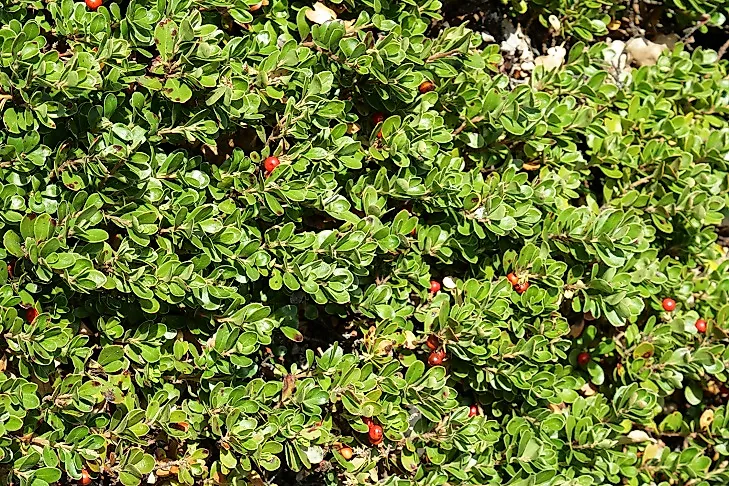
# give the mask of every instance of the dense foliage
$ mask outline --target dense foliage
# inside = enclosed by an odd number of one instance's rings
[[[439,0],[336,0],[327,6],[284,0],[136,0],[88,6],[71,0],[1,0],[0,19],[0,484],[227,484],[539,485],[660,484],[723,485],[729,483],[728,371],[729,258],[716,233],[726,215],[729,163],[729,77],[715,51],[678,45],[651,65],[631,69],[614,63],[615,51],[599,38],[609,31],[572,28],[569,16],[606,26],[622,6],[601,1],[512,3],[510,15],[559,16],[569,52],[563,67],[550,71],[539,65],[524,82],[505,75],[499,46],[459,23],[442,24]],[[665,5],[668,14],[723,21],[716,0],[673,0]]]

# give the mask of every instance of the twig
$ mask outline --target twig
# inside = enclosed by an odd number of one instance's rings
[[[637,180],[630,184],[629,189],[633,189],[641,185],[651,181],[654,178],[651,176],[647,176]]]
[[[717,52],[717,56],[718,56],[717,60],[720,60],[724,55],[729,48],[729,40],[727,40],[719,49]]]
[[[680,42],[684,43],[699,29],[703,26],[710,20],[710,16],[705,14],[699,22],[687,30],[684,36],[680,38]]]
[[[454,49],[449,51],[445,52],[438,53],[430,56],[424,61],[427,63],[446,57],[452,56],[452,55],[460,53],[460,49]]]
[[[485,118],[482,116],[476,116],[469,120],[465,120],[459,127],[455,129],[452,133],[454,136],[459,134],[467,127],[469,123],[474,124],[479,122],[483,120]]]

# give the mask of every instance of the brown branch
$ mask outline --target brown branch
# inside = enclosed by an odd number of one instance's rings
[[[724,55],[729,48],[729,40],[727,40],[719,49],[717,52],[717,56],[718,56],[717,60],[720,60]]]
[[[481,121],[484,119],[484,116],[476,116],[469,120],[465,120],[459,127],[455,129],[451,134],[455,136],[459,134],[467,127],[469,123],[472,124],[472,125]]]
[[[639,186],[649,182],[653,180],[653,176],[647,176],[637,180],[630,184],[629,189],[633,189]]]
[[[424,61],[427,63],[432,62],[439,59],[452,56],[452,55],[460,53],[460,49],[455,49],[445,52],[438,53],[430,56]]]

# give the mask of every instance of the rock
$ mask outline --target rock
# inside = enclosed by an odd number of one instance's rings
[[[639,66],[648,66],[655,65],[662,52],[669,48],[664,44],[658,44],[644,38],[640,37],[631,39],[626,44],[625,49],[628,54],[630,60]]]

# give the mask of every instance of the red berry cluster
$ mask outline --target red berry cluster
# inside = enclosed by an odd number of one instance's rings
[[[372,445],[378,445],[383,442],[384,437],[384,433],[383,429],[381,425],[375,423],[371,418],[367,417],[363,417],[363,422],[367,425],[369,429],[368,434],[369,440]]]
[[[530,284],[526,281],[524,282],[520,282],[518,277],[513,273],[509,273],[507,276],[508,281],[511,283],[513,288],[517,293],[522,294],[527,290]]]
[[[427,347],[432,351],[428,357],[428,361],[429,365],[434,366],[438,366],[442,364],[446,356],[444,349],[438,349],[440,346],[440,341],[437,336],[431,335],[427,338],[426,343]]]

